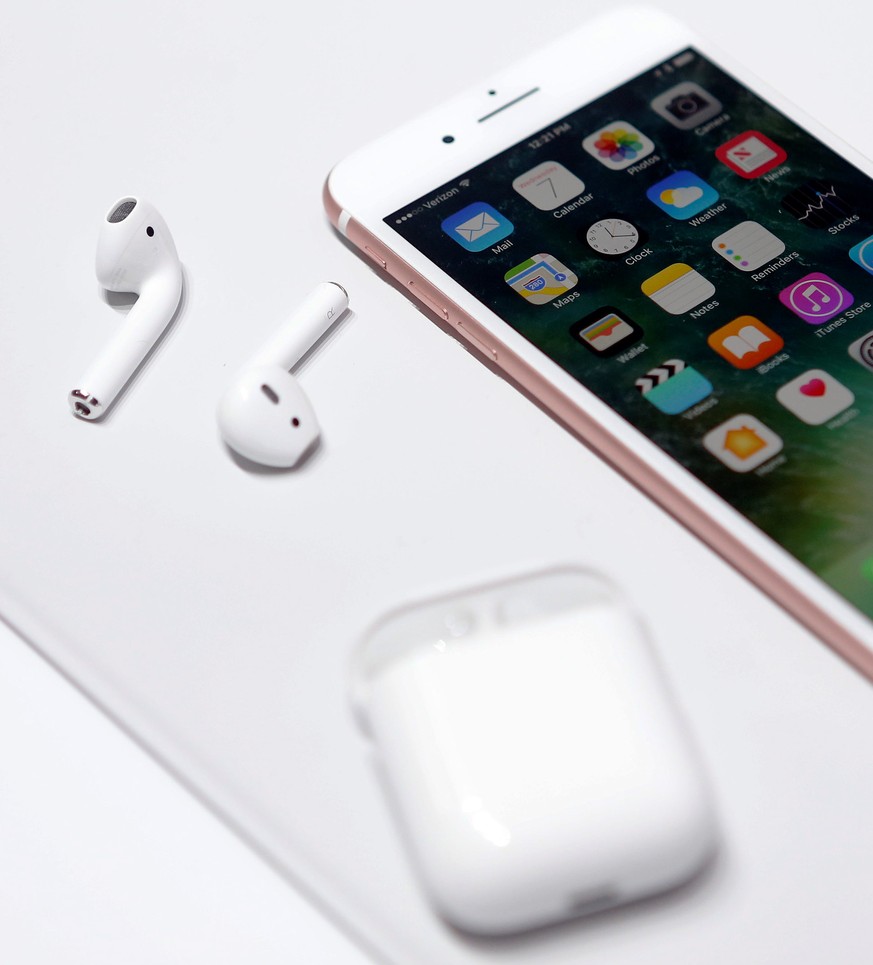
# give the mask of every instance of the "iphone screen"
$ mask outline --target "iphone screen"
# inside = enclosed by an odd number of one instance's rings
[[[692,48],[687,49],[499,154],[385,217],[388,224],[537,347],[865,613],[873,617],[873,188],[868,177]]]

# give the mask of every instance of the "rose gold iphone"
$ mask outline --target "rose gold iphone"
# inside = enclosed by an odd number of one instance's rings
[[[679,24],[654,10],[621,10],[593,23],[347,158],[331,172],[324,192],[334,224],[362,253],[634,482],[869,676],[873,669],[873,165]]]

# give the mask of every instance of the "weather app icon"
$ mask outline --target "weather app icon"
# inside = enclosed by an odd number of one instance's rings
[[[699,214],[717,202],[720,196],[713,187],[690,171],[679,171],[665,178],[647,190],[647,198],[673,218],[679,220],[686,220]]]

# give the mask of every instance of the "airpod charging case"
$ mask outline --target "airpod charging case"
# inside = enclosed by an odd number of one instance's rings
[[[701,768],[641,626],[608,581],[591,572],[569,568],[542,572],[408,607],[388,615],[370,630],[356,654],[353,676],[354,707],[381,766],[389,799],[422,883],[439,913],[456,927],[479,934],[512,933],[624,903],[680,884],[701,869],[716,848],[715,816]]]

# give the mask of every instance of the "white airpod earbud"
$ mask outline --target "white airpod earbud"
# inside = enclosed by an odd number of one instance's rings
[[[140,198],[126,197],[116,202],[105,216],[98,241],[96,271],[99,283],[109,291],[137,293],[138,297],[123,323],[123,327],[103,350],[68,397],[72,413],[84,419],[93,420],[103,415],[153,346],[177,311],[182,294],[182,270],[173,240],[163,218],[152,205]]]
[[[298,382],[288,370],[298,362],[348,307],[348,294],[338,283],[320,283],[307,297],[299,307],[244,367],[224,393],[218,406],[217,419],[221,436],[228,446],[251,461],[276,468],[289,468],[297,463],[319,438],[320,431],[313,409]]]

